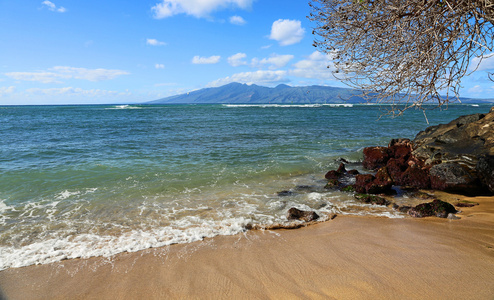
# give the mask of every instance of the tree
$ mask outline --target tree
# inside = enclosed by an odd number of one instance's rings
[[[493,50],[494,0],[311,0],[309,4],[312,10],[309,18],[316,25],[313,31],[315,38],[314,45],[320,51],[331,55],[334,60],[334,75],[350,86],[362,90],[368,101],[391,104],[391,113],[399,115],[411,107],[425,109],[424,104],[433,104],[437,107],[458,100],[461,80],[472,69],[470,65],[474,57],[480,57],[479,63],[486,54]]]

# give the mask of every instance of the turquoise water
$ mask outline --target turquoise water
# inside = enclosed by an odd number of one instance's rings
[[[347,193],[324,191],[324,172],[338,167],[340,156],[354,162],[360,160],[363,147],[387,144],[391,138],[411,137],[428,126],[421,111],[411,111],[403,118],[377,120],[381,112],[378,106],[281,105],[173,105],[157,106],[123,105],[116,106],[0,106],[0,269],[52,262],[69,258],[109,255],[176,243],[186,243],[217,235],[237,234],[245,230],[247,224],[270,225],[276,223],[286,223],[286,211],[293,206],[303,209],[313,209],[323,216],[330,213],[349,214],[372,214],[390,217],[405,217],[392,209],[359,204]],[[445,123],[461,115],[489,111],[490,106],[457,105],[443,111],[428,112],[430,124]],[[310,185],[311,189],[297,192],[292,196],[282,198],[276,194],[283,190],[292,190],[301,185]]]

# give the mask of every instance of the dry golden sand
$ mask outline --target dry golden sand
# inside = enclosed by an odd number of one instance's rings
[[[243,235],[213,238],[191,244],[177,245],[118,255],[114,257],[63,261],[58,263],[0,271],[0,286],[4,297],[8,299],[239,299],[468,299],[494,299],[494,197],[462,198],[478,202],[479,206],[463,209],[460,220],[430,218],[422,219],[395,219],[364,217],[338,217],[332,221],[296,230],[252,231]],[[454,204],[458,196],[441,193],[440,197]]]

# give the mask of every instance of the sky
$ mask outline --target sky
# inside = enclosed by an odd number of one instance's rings
[[[331,58],[313,48],[312,23],[306,18],[310,13],[309,1],[288,0],[141,0],[135,1],[97,0],[0,0],[0,105],[140,103],[204,88],[219,86],[233,82],[271,86],[286,84],[293,86],[318,85],[346,87],[330,74]],[[487,71],[494,71],[494,59],[483,60],[478,70],[463,79],[461,97],[492,98],[494,83],[488,79]]]

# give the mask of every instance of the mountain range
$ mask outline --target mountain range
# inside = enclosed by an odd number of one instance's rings
[[[360,91],[354,89],[325,86],[305,86],[293,87],[283,84],[281,84],[273,88],[260,86],[254,84],[250,85],[238,83],[231,83],[226,85],[218,87],[206,88],[183,94],[168,97],[148,102],[145,104],[209,104],[213,103],[224,104],[265,104],[269,103],[274,104],[307,104],[326,103],[330,104],[335,103],[365,103]],[[486,103],[493,102],[494,100],[466,98],[460,98],[462,103]]]

